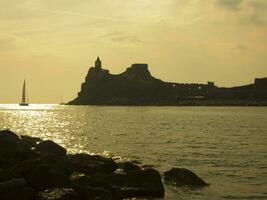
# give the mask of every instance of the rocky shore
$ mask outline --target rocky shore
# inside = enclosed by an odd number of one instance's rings
[[[17,136],[14,132],[7,130],[2,130],[0,133],[0,199],[3,200],[98,200],[115,200],[126,199],[136,197],[163,198],[165,192],[160,173],[156,170],[152,168],[143,168],[137,164],[127,161],[119,161],[97,155],[81,154],[67,154],[67,150],[61,146],[49,140],[45,141],[38,138],[26,136]],[[164,179],[167,184],[171,184],[177,187],[184,186],[200,187],[209,185],[195,174],[187,169],[174,168],[164,173]]]

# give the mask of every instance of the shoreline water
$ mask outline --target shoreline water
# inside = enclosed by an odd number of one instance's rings
[[[184,107],[234,107],[266,107],[267,105],[267,101],[181,101],[171,104],[74,104],[64,103],[66,104],[58,103],[60,104],[54,103],[33,103],[29,104],[29,106],[34,105],[50,105],[71,106],[105,106],[126,107]],[[0,105],[15,105],[19,106],[19,104],[13,103],[0,103]]]
[[[20,135],[27,135],[53,141],[63,146],[72,153],[79,153],[78,150],[99,154],[108,154],[140,161],[148,165],[153,166],[162,173],[174,167],[183,167],[194,171],[209,182],[212,186],[199,190],[187,190],[186,188],[173,190],[172,187],[166,186],[166,200],[183,199],[199,199],[203,200],[212,199],[226,199],[230,196],[236,199],[248,199],[253,196],[260,198],[264,196],[267,177],[266,172],[266,160],[262,158],[266,157],[266,134],[267,128],[266,107],[162,107],[80,106],[36,105],[32,105],[26,108],[21,108],[15,104],[7,107],[0,106],[0,127],[13,130]]]

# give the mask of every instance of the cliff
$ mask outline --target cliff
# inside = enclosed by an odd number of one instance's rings
[[[69,104],[76,105],[214,105],[267,105],[267,78],[260,79],[256,79],[254,84],[230,88],[220,88],[215,86],[213,82],[209,82],[206,84],[201,84],[193,83],[189,84],[165,82],[152,76],[149,71],[147,64],[134,64],[124,72],[116,75],[110,74],[108,70],[102,68],[101,60],[98,58],[95,64],[95,67],[90,68],[84,82],[81,87],[81,91],[78,93],[78,97],[71,101]]]

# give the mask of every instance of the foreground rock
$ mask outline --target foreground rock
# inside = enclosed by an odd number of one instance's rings
[[[75,189],[69,188],[52,188],[54,189],[50,189],[40,192],[38,196],[38,200],[79,200],[78,194],[73,190]]]
[[[73,155],[68,155],[68,158],[73,165],[75,167],[76,171],[89,174],[100,173],[111,173],[115,171],[118,167],[117,163],[111,159],[102,157],[97,155],[80,154],[77,154]]]
[[[140,197],[144,196],[157,197],[163,197],[164,195],[164,189],[159,172],[154,169],[147,169],[143,170],[137,170],[131,171],[127,173],[114,173],[102,179],[104,180],[110,183],[110,184],[119,188],[121,188],[122,196],[123,198],[130,197]]]
[[[20,137],[14,133],[8,130],[0,131],[0,200],[102,200],[118,200],[126,198],[139,197],[144,198],[163,197],[165,192],[159,172],[151,167],[140,167],[140,163],[124,162],[116,162],[112,159],[103,157],[96,155],[81,154],[69,155],[65,149],[52,141],[44,141],[38,138],[34,138],[27,136]],[[198,186],[206,186],[207,184],[194,173],[185,169],[175,168],[165,173],[165,181],[173,183],[179,186],[187,185]]]
[[[52,154],[58,156],[65,156],[67,152],[65,148],[64,148],[52,141],[48,140],[46,141],[41,141],[36,147],[37,150],[43,153],[48,154]]]
[[[191,171],[187,169],[181,168],[174,168],[164,173],[164,180],[169,183],[173,184],[177,186],[208,186],[208,185],[204,180],[199,177],[194,173]]]
[[[131,162],[127,161],[128,162],[122,162],[118,163],[119,168],[123,171],[126,172],[134,171],[139,170],[141,170],[141,168],[137,165]]]
[[[3,130],[5,131],[1,131],[0,138],[0,154],[2,157],[15,158],[19,159],[22,158],[27,157],[30,152],[30,146],[19,138],[16,134],[8,130]]]
[[[0,183],[0,199],[3,200],[14,200],[18,199],[22,200],[35,199],[36,197],[36,192],[34,189],[27,186],[27,182],[25,179],[21,178],[19,179],[12,179],[8,181]]]
[[[159,172],[153,169],[142,169],[137,165],[130,162],[124,162],[116,163],[114,160],[96,155],[80,154],[68,155],[66,149],[57,144],[52,141],[43,141],[38,138],[34,138],[27,136],[20,137],[14,133],[8,130],[0,131],[0,200],[58,200],[119,200],[124,198],[139,197],[164,197],[164,189]]]

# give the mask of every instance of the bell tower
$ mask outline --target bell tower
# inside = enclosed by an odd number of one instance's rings
[[[97,57],[97,60],[95,62],[95,68],[99,70],[103,67],[102,66],[101,61],[99,57]]]

